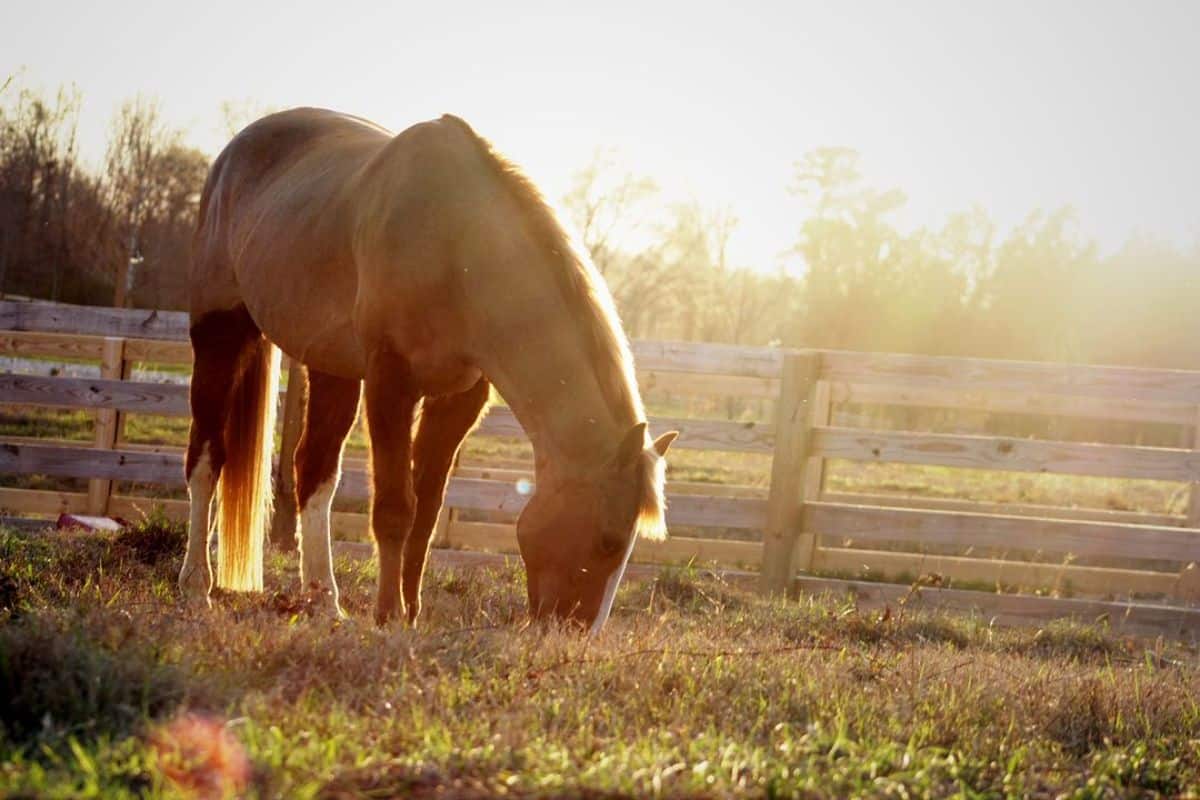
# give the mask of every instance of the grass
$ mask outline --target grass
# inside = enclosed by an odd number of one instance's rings
[[[622,588],[611,624],[597,640],[525,623],[522,573],[518,568],[430,573],[420,629],[378,629],[367,621],[374,579],[372,562],[338,561],[346,622],[311,616],[307,598],[297,593],[295,561],[274,555],[268,562],[266,593],[218,596],[211,611],[178,606],[172,590],[182,533],[159,520],[117,537],[0,532],[0,796],[491,797],[1072,797],[1181,796],[1200,791],[1200,654],[1181,645],[1123,640],[1098,627],[1057,626],[1038,631],[996,629],[983,620],[911,613],[902,607],[867,613],[840,596],[774,602],[740,590],[698,570],[673,570]]]

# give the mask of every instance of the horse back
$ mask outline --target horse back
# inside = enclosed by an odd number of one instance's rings
[[[392,138],[387,131],[357,118],[318,109],[296,109],[264,117],[237,134],[213,164],[202,198],[190,277],[192,320],[207,313],[244,305],[265,335],[293,357],[331,373],[348,375],[359,370],[361,355],[354,340],[351,316],[357,285],[350,243],[353,220],[347,193],[357,174]]]

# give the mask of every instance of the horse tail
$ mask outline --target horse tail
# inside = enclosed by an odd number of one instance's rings
[[[243,367],[233,389],[223,430],[225,457],[217,487],[218,565],[217,585],[223,588],[253,592],[263,588],[263,547],[273,503],[271,476],[276,404],[279,375],[279,351],[264,337],[258,335],[243,353]]]

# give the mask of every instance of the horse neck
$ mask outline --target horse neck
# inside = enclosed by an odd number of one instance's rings
[[[570,311],[554,298],[518,324],[490,331],[491,354],[484,369],[532,441],[539,477],[551,464],[557,473],[586,473],[611,459],[625,434],[639,421],[640,413],[636,405],[636,386],[630,394],[631,403],[609,402],[602,388],[602,377],[597,370],[610,368],[609,364],[596,364],[582,332]]]

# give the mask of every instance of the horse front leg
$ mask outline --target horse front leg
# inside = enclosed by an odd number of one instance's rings
[[[482,377],[472,388],[462,393],[427,399],[422,410],[414,447],[416,514],[412,530],[404,546],[403,593],[409,622],[414,625],[421,609],[420,597],[422,580],[432,535],[443,501],[448,476],[461,443],[480,418],[489,396],[489,382]]]
[[[415,388],[407,361],[392,351],[382,349],[372,352],[368,359],[365,395],[370,444],[372,483],[371,527],[377,545],[379,564],[379,578],[375,619],[381,625],[404,615],[404,605],[400,590],[404,543],[412,530],[416,509],[412,462],[412,432],[415,413],[420,397]]]

